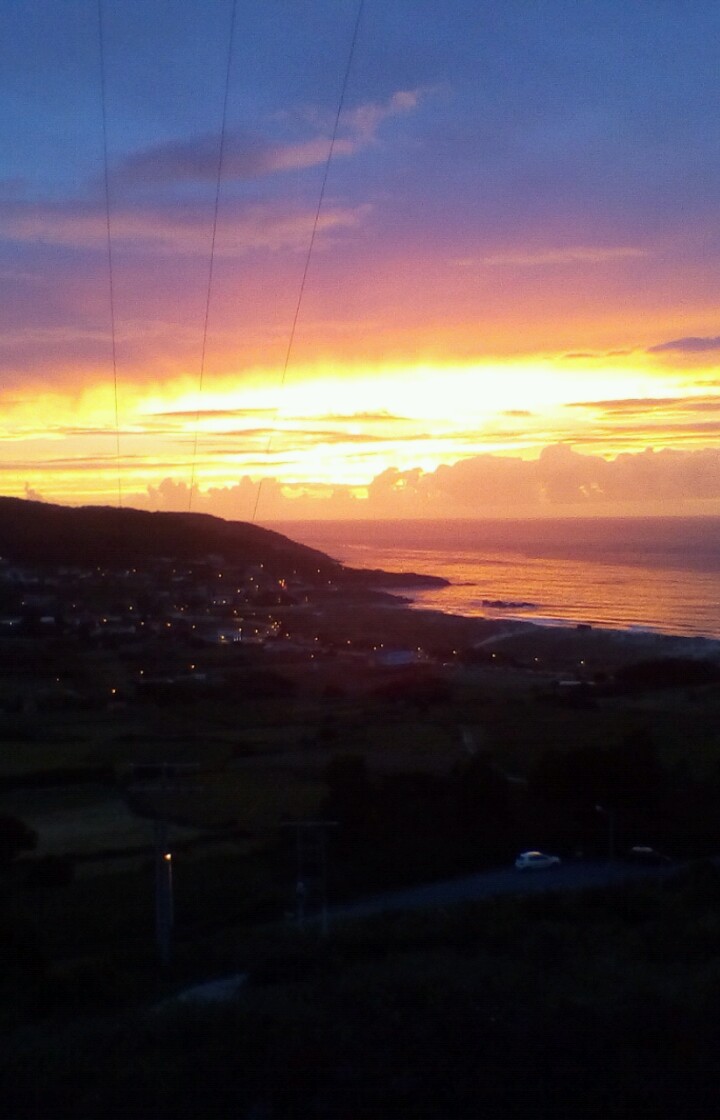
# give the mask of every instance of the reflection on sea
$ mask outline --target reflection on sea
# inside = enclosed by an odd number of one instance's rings
[[[415,522],[373,523],[341,522],[286,525],[289,534],[353,566],[428,573],[449,579],[450,587],[407,592],[416,607],[472,616],[521,618],[552,625],[587,623],[597,626],[626,629],[634,628],[671,634],[720,638],[720,522],[716,517],[667,520],[554,522]]]

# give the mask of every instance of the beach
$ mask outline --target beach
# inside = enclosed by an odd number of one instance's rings
[[[391,588],[407,598],[415,611],[435,611],[480,621],[501,623],[515,632],[517,623],[574,630],[579,626],[627,633],[627,646],[634,647],[644,640],[631,634],[655,636],[662,647],[664,635],[698,640],[698,649],[706,648],[703,639],[720,639],[720,518],[650,518],[575,521],[441,522],[305,522],[282,525],[286,535],[323,550],[350,567],[424,573],[445,578],[446,586]]]
[[[328,645],[340,650],[375,649],[378,654],[403,651],[416,654],[419,662],[426,660],[451,663],[475,650],[491,665],[494,659],[498,666],[512,664],[530,671],[572,674],[584,679],[595,673],[611,673],[620,666],[660,657],[717,658],[720,653],[720,642],[715,639],[593,627],[583,624],[576,626],[550,626],[514,619],[471,617],[414,607],[398,597],[379,605],[372,596],[364,603],[356,599],[347,603],[339,595],[292,614],[292,633],[298,637],[319,636],[321,646]]]

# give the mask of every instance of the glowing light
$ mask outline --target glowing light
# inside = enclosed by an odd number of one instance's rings
[[[599,359],[591,354],[566,361],[563,354],[508,360],[355,366],[338,364],[297,368],[279,398],[277,371],[257,368],[241,378],[221,373],[200,399],[185,377],[170,376],[164,385],[143,386],[140,380],[123,388],[121,462],[115,459],[108,424],[114,406],[108,386],[11,396],[0,393],[0,435],[14,453],[2,479],[4,493],[22,495],[27,484],[54,501],[109,502],[116,496],[118,464],[122,470],[123,492],[144,495],[169,479],[178,490],[176,506],[186,507],[189,476],[189,443],[198,430],[197,474],[200,490],[237,485],[238,478],[272,476],[291,496],[323,497],[322,487],[342,484],[362,499],[373,479],[388,469],[433,471],[442,464],[485,453],[534,458],[546,444],[564,440],[583,447],[583,439],[610,455],[635,448],[640,437],[664,445],[700,446],[708,440],[701,428],[675,431],[662,409],[639,414],[629,426],[625,416],[604,412],[599,426],[597,402],[698,396],[707,391],[691,374],[663,367],[660,360],[641,352]],[[274,431],[268,442],[268,422]]]

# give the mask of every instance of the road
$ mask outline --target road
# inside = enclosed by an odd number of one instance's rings
[[[505,894],[522,895],[557,889],[584,889],[645,878],[662,878],[678,869],[672,866],[650,867],[634,866],[617,862],[588,862],[577,860],[547,870],[519,872],[512,867],[484,872],[469,876],[371,896],[357,902],[331,908],[329,914],[331,920],[362,917],[393,911],[440,908]]]
[[[328,908],[327,923],[409,910],[436,909],[507,894],[516,896],[558,889],[583,889],[641,879],[663,878],[673,874],[682,864],[656,867],[641,867],[615,862],[588,862],[577,860],[548,870],[520,872],[511,867],[372,896],[354,903]],[[176,1007],[179,1003],[196,1004],[213,1004],[234,1000],[247,979],[247,974],[239,973],[190,987],[160,1004],[159,1008]],[[306,919],[307,927],[326,923],[322,915],[314,914]]]

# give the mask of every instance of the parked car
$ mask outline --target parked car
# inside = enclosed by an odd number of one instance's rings
[[[670,864],[672,862],[669,857],[648,846],[637,845],[629,849],[625,858],[632,863],[650,866],[658,866]]]
[[[520,854],[515,861],[515,865],[516,869],[521,871],[530,870],[544,870],[553,868],[559,866],[561,861],[559,857],[542,853],[538,851],[529,851]]]

